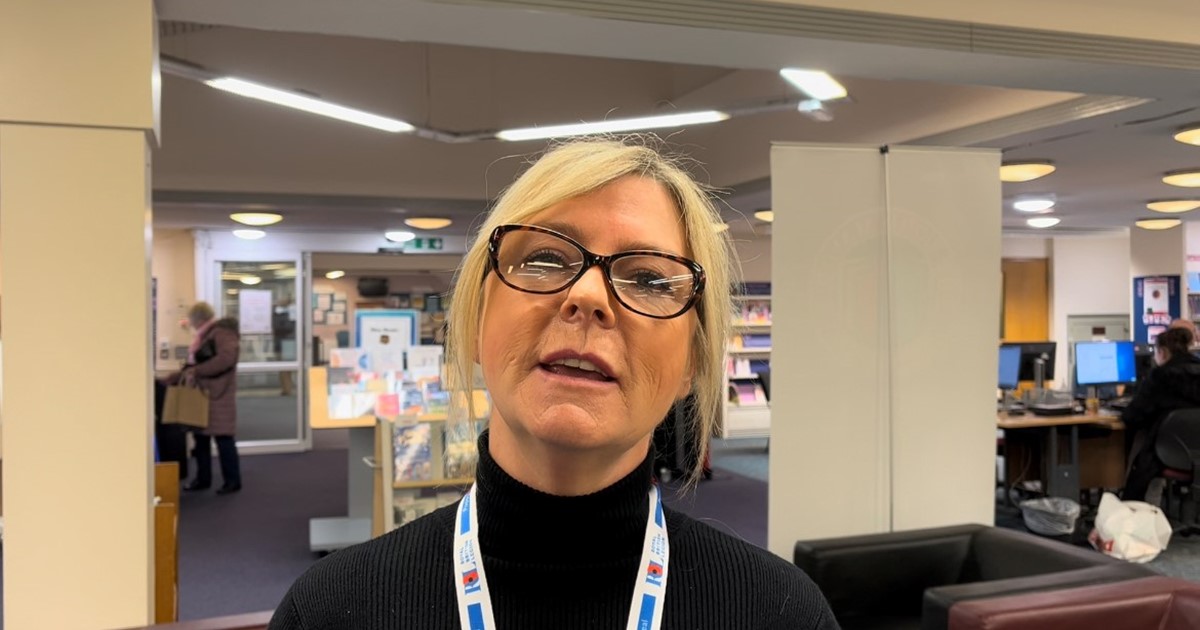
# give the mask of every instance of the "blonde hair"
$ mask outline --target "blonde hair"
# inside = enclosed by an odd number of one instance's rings
[[[200,301],[191,306],[188,311],[187,316],[192,323],[198,321],[202,323],[211,320],[215,315],[215,310],[208,302]]]
[[[695,401],[690,426],[680,427],[694,443],[699,456],[690,476],[692,482],[701,475],[709,438],[718,422],[724,400],[724,353],[731,329],[733,308],[730,289],[737,274],[728,234],[715,228],[723,223],[708,190],[696,182],[674,159],[647,145],[656,142],[645,136],[630,136],[614,140],[578,140],[555,146],[530,166],[499,198],[469,248],[459,268],[450,294],[446,351],[446,386],[452,391],[471,390],[483,305],[483,283],[489,270],[488,239],[497,225],[520,223],[558,203],[593,192],[625,176],[635,175],[659,182],[666,188],[678,207],[690,256],[706,270],[705,289],[697,305],[698,325],[691,345],[692,385]],[[452,418],[476,418],[472,397],[453,397]]]

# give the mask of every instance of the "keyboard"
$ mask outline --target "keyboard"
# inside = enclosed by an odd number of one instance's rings
[[[1108,401],[1106,406],[1111,409],[1119,411],[1125,410],[1131,402],[1132,398],[1131,396],[1122,396]]]

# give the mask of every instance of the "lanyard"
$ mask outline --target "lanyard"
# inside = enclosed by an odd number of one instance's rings
[[[454,560],[456,567],[456,591],[462,630],[496,630],[490,595],[478,542],[477,494],[475,485],[461,501],[455,526]],[[657,630],[661,627],[669,554],[669,543],[663,514],[660,488],[652,483],[649,493],[649,509],[642,555],[630,609],[626,630]]]

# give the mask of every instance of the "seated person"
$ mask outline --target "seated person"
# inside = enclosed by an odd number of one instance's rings
[[[1126,436],[1141,434],[1142,440],[1136,452],[1129,452],[1131,465],[1122,499],[1143,501],[1151,481],[1162,474],[1163,467],[1155,453],[1155,442],[1160,424],[1170,412],[1181,409],[1200,407],[1200,360],[1188,352],[1193,340],[1190,330],[1182,328],[1170,328],[1157,336],[1155,348],[1155,362],[1158,367],[1151,371],[1120,418],[1126,426]]]
[[[1200,346],[1196,345],[1200,342],[1200,332],[1193,321],[1186,319],[1175,319],[1169,325],[1168,329],[1183,329],[1190,333],[1192,341],[1190,347],[1191,353],[1200,358]]]

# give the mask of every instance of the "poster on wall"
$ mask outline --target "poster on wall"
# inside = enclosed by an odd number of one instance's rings
[[[239,294],[239,319],[240,331],[243,335],[248,334],[272,334],[272,316],[273,312],[272,299],[272,290],[241,290]]]
[[[404,351],[417,343],[419,313],[412,310],[366,310],[355,312],[355,346],[362,349],[367,354],[370,370],[378,372],[404,369]]]
[[[1158,334],[1164,331],[1173,320],[1181,317],[1180,276],[1156,276],[1135,278],[1133,282],[1134,342],[1144,344],[1153,344]]]

